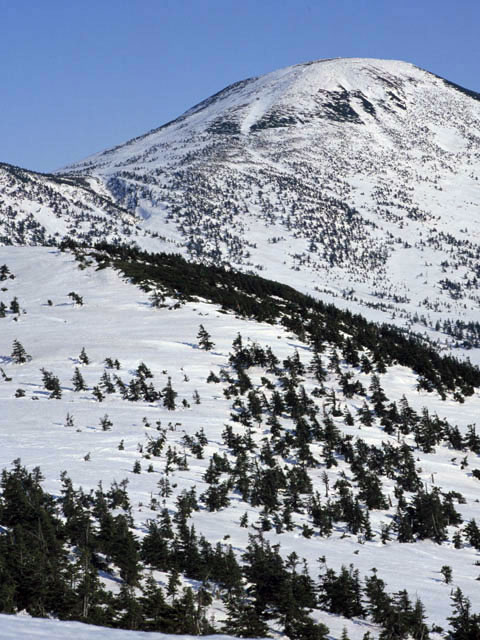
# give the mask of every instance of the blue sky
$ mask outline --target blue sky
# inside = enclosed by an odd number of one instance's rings
[[[371,57],[407,60],[470,89],[480,91],[478,27],[480,23],[480,3],[476,0],[402,0],[398,2],[371,0],[77,0],[0,0],[0,150],[0,160],[39,171],[50,171],[155,128],[232,82],[312,59],[336,57]]]

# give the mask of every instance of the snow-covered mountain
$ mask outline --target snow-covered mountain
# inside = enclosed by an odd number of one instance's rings
[[[345,299],[350,307],[381,310],[398,322],[411,322],[416,313],[429,325],[448,319],[467,322],[477,317],[480,299],[478,290],[480,241],[480,95],[464,89],[408,63],[369,59],[334,59],[302,64],[233,84],[158,129],[64,169],[72,174],[96,176],[116,201],[143,220],[142,227],[166,237],[193,259],[225,262],[287,282],[304,291]]]
[[[465,347],[480,346],[478,315],[479,240],[480,96],[404,62],[353,59],[315,61],[231,85],[163,127],[50,176],[0,164],[0,612],[29,614],[17,618],[0,616],[0,637],[143,637],[141,630],[262,636],[285,640],[478,638],[480,602],[478,590],[480,443],[475,424],[480,408],[480,371],[465,360],[457,361],[427,340],[391,326],[377,326],[339,307],[362,311],[368,318],[430,329],[431,338],[445,334],[464,359]],[[103,631],[77,623],[31,620],[29,615],[79,620],[135,631]]]

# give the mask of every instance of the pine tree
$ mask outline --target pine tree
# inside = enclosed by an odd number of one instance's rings
[[[444,578],[445,584],[450,584],[452,580],[452,576],[453,574],[452,569],[449,565],[444,565],[443,567],[442,565],[440,572],[443,576]]]
[[[23,346],[16,338],[13,342],[11,356],[12,359],[15,364],[22,364],[27,362],[32,359],[30,355],[28,355]]]
[[[14,297],[10,303],[10,311],[14,314],[19,314],[20,312],[20,308],[19,303],[17,297]]]
[[[135,375],[139,378],[145,379],[149,378],[153,378],[153,374],[152,373],[148,367],[144,362],[140,362],[140,363],[135,372]]]
[[[162,588],[158,586],[154,578],[150,575],[146,580],[145,586],[142,590],[142,595],[140,599],[143,620],[142,629],[150,632],[154,631],[166,633],[173,632],[172,624],[173,618],[173,609],[166,603]]]
[[[152,307],[159,308],[160,308],[164,305],[165,301],[165,297],[162,293],[162,292],[158,290],[154,290],[150,296],[150,300]]]
[[[364,590],[367,600],[367,612],[375,623],[382,624],[386,619],[391,607],[391,599],[385,590],[385,582],[376,575],[376,569],[373,569],[373,574],[365,579],[365,586]]]
[[[108,431],[112,429],[113,423],[107,414],[106,413],[100,421],[100,425],[103,431]]]
[[[209,351],[216,345],[210,340],[211,336],[201,324],[197,335],[198,343],[201,349]]]
[[[167,587],[167,595],[171,598],[173,602],[178,591],[178,589],[181,585],[180,575],[177,569],[173,568],[170,572]]]
[[[59,379],[53,373],[46,370],[42,367],[41,371],[43,379],[43,383],[46,390],[51,392],[50,399],[60,399],[62,395]]]
[[[107,394],[111,394],[115,392],[115,387],[109,374],[105,369],[100,379],[99,385],[98,386]]]
[[[176,406],[175,403],[175,399],[178,394],[173,390],[171,382],[171,378],[169,376],[166,386],[162,389],[163,405],[169,410],[175,410]]]
[[[72,379],[73,390],[76,392],[83,391],[87,389],[87,387],[82,376],[78,367],[76,367],[74,371],[74,373]]]
[[[453,640],[477,640],[480,636],[480,615],[471,613],[471,602],[462,592],[458,587],[452,595],[452,602],[453,614],[448,618],[452,631],[449,637]]]
[[[5,280],[10,276],[10,272],[9,267],[5,264],[4,264],[0,266],[0,281],[4,281]]]
[[[88,365],[90,362],[85,350],[85,347],[83,347],[80,354],[78,358],[81,363],[85,365]]]
[[[97,400],[98,402],[102,402],[104,400],[104,396],[102,392],[98,386],[94,386],[92,389],[92,393]]]
[[[76,304],[79,306],[83,306],[83,297],[72,291],[68,295],[72,300],[74,305]]]
[[[226,600],[227,619],[222,629],[222,632],[243,638],[269,638],[269,629],[264,616],[259,612],[252,602],[250,602],[245,596],[238,596],[236,594]]]

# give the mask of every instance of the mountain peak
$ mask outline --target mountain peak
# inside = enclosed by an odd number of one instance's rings
[[[393,316],[408,324],[423,313],[429,326],[446,319],[465,322],[479,314],[477,258],[480,254],[479,211],[480,96],[406,62],[363,58],[336,58],[303,63],[232,84],[161,127],[129,142],[91,157],[65,170],[75,175],[92,176],[108,191],[112,199],[136,215],[144,229],[165,239],[191,259],[203,262],[226,263],[286,282],[302,290],[331,300],[342,299],[359,311],[367,307],[376,317]]]

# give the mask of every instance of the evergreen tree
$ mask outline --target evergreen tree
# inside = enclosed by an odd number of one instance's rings
[[[42,373],[43,383],[46,390],[51,392],[49,398],[52,399],[61,399],[62,393],[59,380],[57,376],[53,375],[53,373],[46,370],[43,367],[41,370]]]
[[[78,294],[77,293],[72,291],[68,295],[72,300],[74,305],[83,306],[83,297]]]
[[[88,388],[87,387],[82,376],[78,367],[76,367],[73,374],[72,381],[73,389],[75,392],[84,391]]]
[[[0,281],[4,281],[5,280],[10,276],[10,272],[9,267],[5,264],[4,264],[0,266]]]
[[[115,387],[109,374],[105,369],[100,379],[98,386],[99,387],[107,394],[111,394],[115,392]]]
[[[166,386],[162,389],[163,405],[169,410],[175,410],[176,406],[175,403],[175,399],[178,394],[173,390],[171,382],[171,378],[169,376]]]
[[[90,360],[86,353],[85,347],[82,347],[82,349],[78,358],[81,363],[85,365],[88,365],[90,362]]]
[[[102,392],[99,387],[95,385],[92,389],[92,393],[98,402],[102,402],[104,400],[104,396]]]
[[[443,576],[446,584],[450,584],[452,580],[452,576],[453,574],[452,569],[449,565],[444,565],[443,567],[442,565],[440,572]]]
[[[140,602],[142,609],[142,629],[146,631],[153,631],[167,633],[172,633],[174,629],[173,626],[173,608],[167,604],[162,589],[151,575],[147,577],[145,585],[142,590],[142,595],[140,598]]]
[[[209,351],[216,345],[211,341],[211,337],[201,323],[197,336],[198,342],[200,348]]]
[[[27,362],[32,359],[30,355],[28,355],[23,346],[16,338],[13,342],[11,356],[12,359],[15,364],[22,364]]]
[[[113,423],[107,414],[106,413],[100,421],[100,425],[103,431],[108,431],[112,429]]]
[[[10,311],[14,314],[19,314],[20,312],[20,308],[19,303],[17,297],[15,297],[11,300],[10,305]]]
[[[226,600],[226,604],[227,618],[221,632],[243,638],[269,638],[269,629],[264,617],[257,609],[251,601],[249,601],[245,595],[241,596],[236,594]]]
[[[458,587],[452,594],[452,614],[448,619],[452,630],[449,637],[453,640],[477,640],[480,636],[480,615],[471,613],[471,602],[462,592]]]
[[[154,290],[150,296],[150,300],[152,307],[159,308],[160,308],[164,305],[165,301],[165,297],[162,293],[162,292],[158,290]]]

